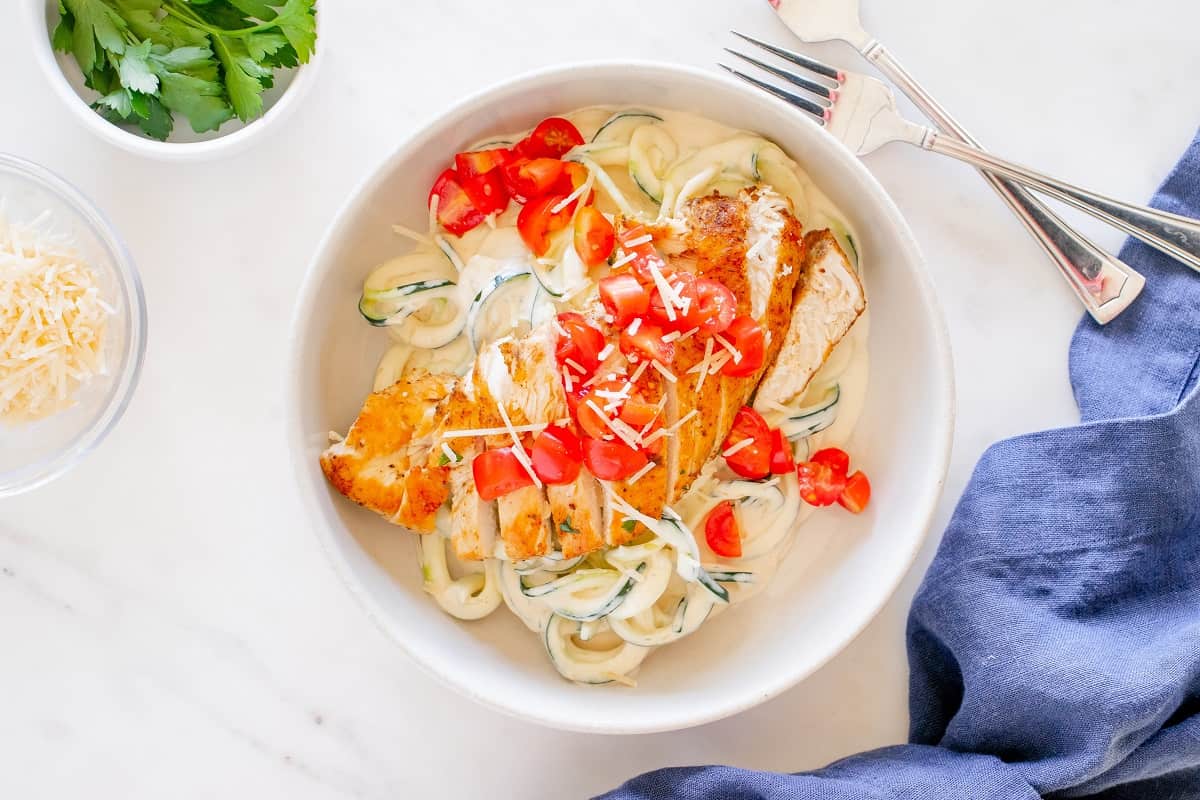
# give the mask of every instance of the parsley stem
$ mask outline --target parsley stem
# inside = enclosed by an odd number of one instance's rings
[[[251,27],[232,30],[212,27],[194,12],[177,7],[169,1],[163,7],[166,13],[179,19],[183,20],[200,29],[215,36],[242,36],[274,28],[278,25],[273,21],[264,22]]]

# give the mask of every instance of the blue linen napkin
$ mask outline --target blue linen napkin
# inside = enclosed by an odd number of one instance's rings
[[[1200,275],[1131,240],[1120,255],[1148,278],[1143,295],[1131,309],[1104,328],[1084,318],[1071,346],[1071,380],[1083,423],[1076,427],[1030,434],[995,444],[982,456],[913,604],[909,624],[911,743],[849,757],[813,774],[781,775],[714,766],[666,769],[642,775],[603,797],[607,800],[869,800],[908,798],[915,800],[1024,800],[1042,797],[1117,800],[1195,800],[1200,797],[1200,390]],[[1200,134],[1152,202],[1158,208],[1200,218]]]

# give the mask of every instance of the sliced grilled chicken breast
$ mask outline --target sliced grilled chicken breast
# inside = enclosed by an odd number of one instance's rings
[[[758,387],[754,406],[761,411],[771,410],[774,404],[789,404],[804,392],[814,375],[866,308],[866,298],[861,282],[846,255],[828,230],[810,232],[805,238],[806,252],[791,309],[789,325],[780,350]]]
[[[791,302],[803,250],[801,225],[789,211],[786,199],[769,190],[747,190],[735,198],[713,194],[690,202],[684,211],[685,229],[681,245],[672,246],[671,266],[722,282],[733,291],[738,303],[738,314],[751,316],[765,328],[766,346],[764,365],[770,363],[779,348],[790,320]],[[670,485],[670,503],[674,503],[686,493],[704,465],[715,456],[732,427],[737,410],[748,402],[763,371],[743,378],[720,375],[720,362],[733,357],[716,338],[692,338],[680,342],[674,368],[678,379],[670,414],[682,422],[677,432],[678,454]]]
[[[320,457],[321,468],[335,488],[355,502],[395,522],[422,533],[434,531],[433,515],[446,498],[436,476],[424,469],[428,445],[437,426],[436,407],[451,392],[455,376],[414,372],[387,389],[369,395],[358,417],[343,440],[330,446]]]

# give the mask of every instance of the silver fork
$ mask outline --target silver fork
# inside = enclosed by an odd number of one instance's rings
[[[1068,225],[1028,191],[1005,179],[982,170],[982,175],[997,192],[1047,254],[1091,316],[1102,325],[1116,317],[1130,305],[1144,287],[1144,278],[1125,263],[1112,256]],[[801,40],[809,43],[833,40],[843,40],[871,62],[944,132],[969,144],[982,147],[900,64],[880,42],[862,28],[859,13],[859,0],[768,0],[786,26]]]
[[[985,170],[1016,180],[1079,208],[1171,255],[1194,269],[1200,270],[1200,221],[1118,201],[990,155],[970,145],[904,119],[895,108],[894,95],[880,80],[841,71],[797,53],[743,37],[807,71],[801,76],[738,53],[733,53],[811,95],[803,96],[726,67],[729,71],[810,114],[821,124],[861,156],[893,141],[901,141],[963,160]]]

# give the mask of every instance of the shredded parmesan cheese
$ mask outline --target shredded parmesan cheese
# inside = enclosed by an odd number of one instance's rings
[[[729,341],[719,334],[714,334],[713,338],[724,348],[725,348],[732,357],[735,364],[740,363],[743,357],[741,353]]]
[[[598,359],[603,362],[605,360],[612,354],[615,348],[611,342],[606,344],[602,350],[597,355]]]
[[[640,328],[642,321],[642,317],[636,317],[633,321],[628,327],[627,331],[631,336],[636,334]]]
[[[430,237],[426,234],[422,234],[405,226],[398,224],[393,224],[392,229],[394,233],[427,245],[431,243]]]
[[[651,234],[646,234],[624,243],[626,248],[635,248],[645,244],[649,244],[654,240]]]
[[[741,440],[722,451],[722,456],[727,458],[754,444],[754,438],[748,437]]]
[[[640,469],[626,480],[626,485],[631,486],[635,484],[643,477],[655,468],[658,465],[651,461],[646,464]]]
[[[442,432],[441,437],[445,439],[472,437],[484,437],[502,435],[515,432],[539,432],[547,427],[547,423],[534,424],[494,428],[447,430]]]
[[[652,365],[664,378],[673,383],[677,381],[677,377],[668,369],[657,360],[650,361]]]
[[[96,376],[108,373],[103,349],[106,326],[115,309],[102,299],[95,272],[70,241],[33,226],[10,225],[0,218],[0,423],[16,425],[41,419],[74,406],[79,390]]]
[[[631,262],[637,258],[637,253],[633,252],[629,252],[617,260],[611,265],[611,269],[615,270]]]

